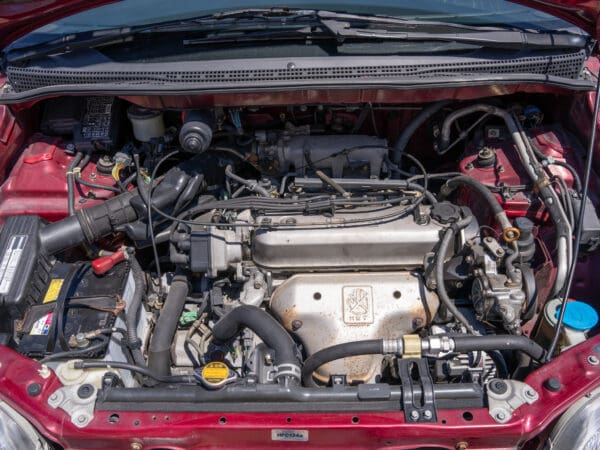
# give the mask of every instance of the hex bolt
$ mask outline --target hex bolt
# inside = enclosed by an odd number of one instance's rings
[[[502,421],[506,419],[506,416],[504,412],[497,412],[495,416],[498,421]]]
[[[82,415],[81,415],[77,417],[77,422],[81,424],[85,423],[87,420],[86,416]]]
[[[33,397],[37,396],[42,392],[42,388],[41,384],[37,383],[32,383],[27,386],[27,392],[29,396]]]
[[[536,396],[536,392],[529,388],[526,388],[524,391],[525,396],[531,398],[535,398]]]
[[[597,357],[593,355],[589,355],[587,359],[588,363],[595,366],[599,364],[600,364],[600,359]]]
[[[49,398],[50,401],[54,401],[58,400],[58,394],[54,393],[55,394],[52,394]]]
[[[505,381],[501,380],[494,380],[489,383],[488,387],[490,391],[496,394],[501,395],[507,392],[508,388],[508,387]]]
[[[419,418],[419,412],[417,410],[413,410],[410,414],[410,419],[413,421],[417,421]]]
[[[303,323],[301,320],[293,320],[291,326],[292,324],[292,331],[296,331],[298,330],[302,327]]]
[[[429,410],[425,410],[423,414],[424,418],[429,420],[432,419],[433,415],[431,411]]]
[[[94,392],[94,388],[91,384],[87,383],[82,385],[78,388],[77,394],[80,399],[86,399],[92,396]]]
[[[421,327],[423,324],[423,319],[419,317],[413,319],[412,324],[413,329],[417,329]]]

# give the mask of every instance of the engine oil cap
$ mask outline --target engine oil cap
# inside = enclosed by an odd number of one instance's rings
[[[237,377],[236,373],[229,368],[226,364],[220,361],[213,361],[200,368],[195,370],[194,373],[195,377],[207,388],[216,389],[221,387],[235,380]]]
[[[578,301],[569,301],[567,304],[564,319],[564,324],[573,329],[580,331],[586,331],[592,329],[597,325],[599,318],[597,311],[591,306],[586,303]],[[555,318],[558,319],[561,308],[558,307],[555,314]]]

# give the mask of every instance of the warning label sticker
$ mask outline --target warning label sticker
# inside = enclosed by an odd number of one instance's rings
[[[34,323],[31,330],[29,334],[32,335],[48,335],[49,333],[50,327],[52,323],[53,312],[49,312],[49,313],[43,316]]]
[[[49,285],[45,295],[43,299],[43,303],[47,303],[51,302],[56,301],[58,297],[64,281],[64,279],[52,279]]]
[[[11,288],[12,282],[26,243],[28,238],[28,235],[14,235],[10,239],[6,250],[2,256],[2,259],[0,263],[0,294],[7,294]]]

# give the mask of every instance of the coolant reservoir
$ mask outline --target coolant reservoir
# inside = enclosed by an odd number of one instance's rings
[[[593,307],[586,303],[574,300],[570,300],[567,302],[565,315],[559,343],[561,351],[578,344],[586,340],[588,332],[597,325],[599,319],[597,311]],[[551,341],[561,308],[561,302],[558,298],[548,302],[544,309],[543,319],[537,335],[537,340],[546,344]]]

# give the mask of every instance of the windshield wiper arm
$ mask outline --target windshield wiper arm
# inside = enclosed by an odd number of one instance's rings
[[[357,27],[348,22],[335,19],[323,19],[319,22],[341,40],[348,38],[395,40],[408,41],[441,41],[477,45],[490,48],[515,49],[579,49],[588,47],[588,41],[585,36],[566,33],[540,33],[511,29],[507,30],[501,29],[484,29],[478,30],[472,28],[468,31],[438,33],[434,32],[425,32],[410,30],[399,30],[393,25],[383,26],[375,28],[361,26]]]

